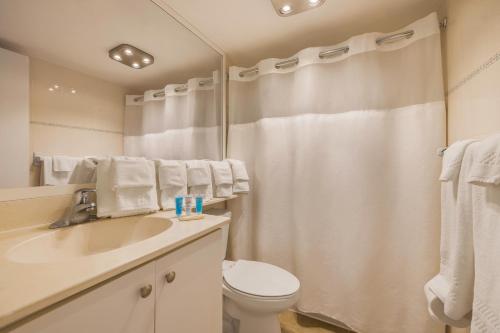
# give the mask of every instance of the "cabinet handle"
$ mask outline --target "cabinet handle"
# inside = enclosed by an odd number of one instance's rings
[[[140,293],[142,298],[146,298],[151,294],[152,290],[152,286],[153,285],[149,284],[140,289]]]
[[[167,284],[168,283],[170,283],[174,281],[176,276],[176,275],[175,271],[170,271],[172,272],[168,272],[165,277],[166,277]]]

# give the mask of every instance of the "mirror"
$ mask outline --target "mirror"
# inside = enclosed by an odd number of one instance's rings
[[[94,163],[101,157],[113,155],[142,156],[151,159],[221,159],[223,154],[222,131],[222,55],[151,0],[51,0],[43,1],[18,0],[0,2],[0,113],[0,188],[85,183],[91,180],[84,169],[78,175],[76,170],[85,166],[83,162]]]

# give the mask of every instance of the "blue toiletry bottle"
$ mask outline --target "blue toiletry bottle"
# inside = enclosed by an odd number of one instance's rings
[[[195,206],[196,214],[202,214],[203,208],[203,197],[201,196],[197,196],[195,200]]]
[[[183,207],[183,196],[176,196],[175,199],[175,204],[176,216],[179,217],[182,215]]]

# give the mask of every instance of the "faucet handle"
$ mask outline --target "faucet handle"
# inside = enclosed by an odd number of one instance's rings
[[[79,200],[81,204],[87,204],[89,200],[89,193],[96,193],[96,189],[87,188],[83,188],[76,191],[75,192],[75,196],[78,196]]]

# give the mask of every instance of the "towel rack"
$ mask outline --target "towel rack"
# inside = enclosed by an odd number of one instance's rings
[[[437,153],[438,156],[443,157],[444,155],[444,153],[447,149],[447,147],[442,147],[438,148],[436,153]]]

